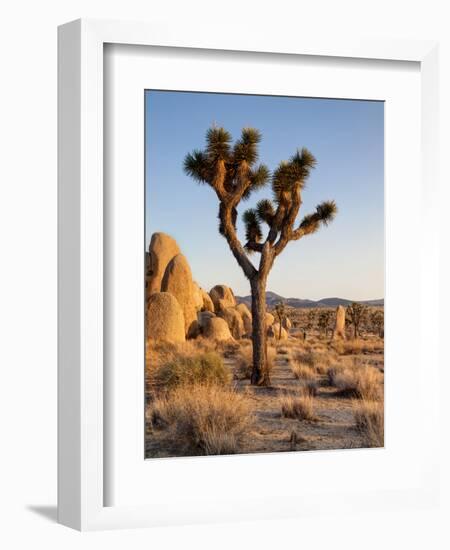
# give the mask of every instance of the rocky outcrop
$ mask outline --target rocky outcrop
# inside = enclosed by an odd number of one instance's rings
[[[233,293],[231,289],[224,285],[217,285],[212,288],[209,294],[214,306],[215,314],[227,308],[236,306],[236,301]]]
[[[196,311],[198,311],[202,310],[203,306],[203,301],[202,290],[198,284],[194,281],[193,282],[193,299]]]
[[[146,283],[146,291],[147,299],[152,293],[161,291],[161,284],[166,268],[169,263],[180,251],[178,245],[174,239],[165,233],[157,232],[152,235],[147,258]]]
[[[247,306],[243,303],[236,305],[236,310],[238,311],[242,318],[244,326],[244,333],[249,337],[252,333],[252,315],[250,311]]]
[[[232,338],[227,322],[223,319],[219,317],[211,317],[205,321],[205,325],[203,329],[203,335],[208,338],[218,341],[222,341],[231,340]]]
[[[336,310],[336,314],[335,327],[333,333],[333,339],[341,339],[345,340],[346,338],[345,330],[346,310],[342,305],[339,305]]]
[[[197,313],[197,319],[201,330],[203,330],[208,320],[209,319],[215,317],[214,313],[210,311],[202,311]]]
[[[233,338],[238,339],[242,338],[245,332],[243,320],[238,310],[234,307],[228,307],[218,312],[218,316],[224,319],[227,323]]]
[[[202,308],[203,312],[204,311],[214,312],[214,305],[212,300],[208,293],[202,289],[201,290],[203,303]]]
[[[197,320],[197,314],[194,297],[192,276],[190,267],[185,257],[181,254],[177,254],[167,265],[161,285],[162,292],[168,292],[175,297],[180,305],[183,312],[185,325],[185,333],[188,338],[194,337],[195,327]]]
[[[175,343],[185,341],[185,323],[182,309],[176,298],[171,294],[167,292],[156,292],[149,296],[146,319],[146,328],[147,338]]]
[[[275,323],[269,327],[267,332],[268,336],[273,338],[277,340],[287,340],[288,338],[288,333],[282,326],[281,329],[281,335],[280,332],[280,325],[279,323]]]
[[[266,315],[266,328],[268,328],[273,325],[275,321],[275,317],[270,313],[267,312]]]
[[[282,322],[282,324],[283,328],[287,331],[289,331],[292,326],[292,324],[291,320],[287,317],[285,317]]]

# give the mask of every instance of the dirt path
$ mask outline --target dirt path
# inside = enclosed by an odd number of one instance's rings
[[[253,429],[242,442],[242,453],[291,451],[298,450],[313,450],[354,448],[363,447],[362,438],[356,429],[353,418],[351,400],[335,396],[335,390],[325,385],[323,378],[316,378],[319,385],[317,396],[315,400],[317,421],[313,422],[281,417],[280,397],[284,394],[297,394],[302,383],[295,379],[286,357],[279,353],[271,375],[272,387],[267,388],[252,387],[248,381],[241,381],[237,383],[238,390],[246,392],[251,402],[254,419]],[[228,363],[231,369],[234,363],[229,359]]]

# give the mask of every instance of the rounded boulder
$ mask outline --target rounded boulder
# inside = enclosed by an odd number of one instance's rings
[[[249,309],[246,304],[242,303],[241,303],[236,306],[236,309],[239,313],[240,314],[243,321],[245,334],[250,335],[251,335],[252,331],[252,315]]]
[[[160,340],[173,343],[185,341],[185,326],[183,312],[180,305],[174,296],[166,292],[158,292],[152,294],[149,298],[147,310],[146,323],[146,327],[147,337],[154,340]]]
[[[244,324],[241,315],[237,309],[233,307],[229,307],[218,312],[218,316],[224,319],[227,323],[230,330],[232,336],[236,339],[240,339],[244,334]]]
[[[154,292],[160,292],[162,280],[167,266],[172,259],[181,252],[178,245],[172,237],[162,232],[157,232],[152,235],[147,258],[146,284],[147,290],[147,296],[149,296]]]
[[[197,314],[194,297],[192,275],[190,267],[185,257],[181,254],[177,254],[168,264],[165,271],[161,286],[163,292],[168,292],[176,298],[182,309],[184,317],[185,327],[185,333],[188,338],[193,337],[196,326],[197,318]]]
[[[218,341],[222,341],[231,340],[232,338],[227,322],[223,318],[217,317],[211,317],[207,319],[203,330],[203,335],[208,338]]]
[[[236,306],[236,301],[233,292],[230,288],[225,285],[217,285],[212,288],[209,294],[212,301],[214,305],[214,309],[216,313],[227,308]]]

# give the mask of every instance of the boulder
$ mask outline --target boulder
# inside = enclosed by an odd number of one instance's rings
[[[252,315],[246,304],[242,303],[236,306],[236,309],[240,314],[242,318],[244,326],[244,330],[246,335],[251,335],[252,333]]]
[[[185,326],[182,308],[176,298],[169,293],[165,292],[158,292],[152,294],[149,298],[148,302],[146,320],[146,332],[147,338],[172,342],[181,342],[185,341]]]
[[[287,340],[288,338],[288,333],[282,326],[281,329],[281,337],[280,334],[280,325],[279,323],[275,323],[269,327],[268,330],[267,335],[277,340]]]
[[[161,292],[161,284],[166,268],[169,263],[180,251],[178,245],[174,239],[165,233],[157,232],[152,235],[148,255],[146,259],[147,268],[146,273],[146,289],[148,298],[154,292]]]
[[[289,331],[292,326],[292,324],[291,320],[287,317],[285,317],[282,322],[282,324],[283,328],[287,331]]]
[[[342,305],[339,305],[336,310],[336,314],[335,327],[333,333],[333,339],[341,339],[345,340],[346,338],[345,330],[346,310]]]
[[[212,301],[214,305],[214,309],[216,313],[227,308],[236,306],[236,301],[232,290],[228,287],[224,285],[217,285],[212,288],[209,294]]]
[[[275,317],[270,313],[266,312],[266,328],[267,328],[273,325],[275,321]]]
[[[218,341],[231,340],[233,339],[228,326],[227,322],[223,319],[215,316],[207,319],[203,330],[203,335],[208,338]]]
[[[230,330],[232,336],[236,339],[240,339],[244,334],[244,324],[241,315],[238,310],[234,307],[229,307],[218,312],[218,316],[224,319],[227,323]]]
[[[210,311],[202,311],[197,313],[197,317],[198,323],[199,325],[202,330],[204,329],[208,319],[215,317],[214,313]]]
[[[203,301],[202,290],[199,286],[194,280],[193,283],[193,299],[196,311],[200,311],[203,307]]]
[[[203,301],[202,310],[205,311],[213,312],[214,314],[214,305],[208,293],[202,289],[201,288],[202,297]]]
[[[185,327],[185,335],[189,338],[194,336],[195,324],[197,321],[197,314],[193,294],[193,284],[191,270],[186,258],[181,254],[177,254],[167,265],[161,285],[162,292],[168,292],[176,298],[182,309],[184,317]]]

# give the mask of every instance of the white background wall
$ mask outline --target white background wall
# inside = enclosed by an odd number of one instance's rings
[[[0,165],[0,278],[0,546],[6,549],[15,548],[118,548],[272,548],[285,546],[313,548],[410,548],[449,548],[450,535],[445,526],[449,516],[449,475],[443,470],[443,502],[441,510],[403,511],[394,516],[379,516],[327,517],[261,523],[81,534],[56,525],[56,308],[56,28],[58,24],[81,17],[126,19],[179,18],[189,24],[190,18],[201,19],[207,27],[220,21],[228,25],[231,33],[245,32],[246,25],[257,25],[266,33],[283,32],[296,34],[316,29],[318,35],[360,33],[378,36],[440,39],[442,60],[441,97],[447,99],[447,105],[441,105],[442,182],[442,212],[436,212],[436,222],[442,226],[443,253],[448,261],[449,217],[444,210],[449,203],[449,170],[447,161],[449,148],[450,48],[449,18],[445,0],[352,0],[278,1],[269,3],[232,0],[219,3],[211,1],[69,0],[54,2],[50,0],[14,0],[1,6]],[[449,377],[443,360],[441,391],[442,407],[443,460],[449,460],[448,396]],[[442,350],[444,358],[447,322],[448,291],[442,288]],[[442,263],[442,278],[449,280],[448,262]],[[418,432],[416,444],[422,443]]]

